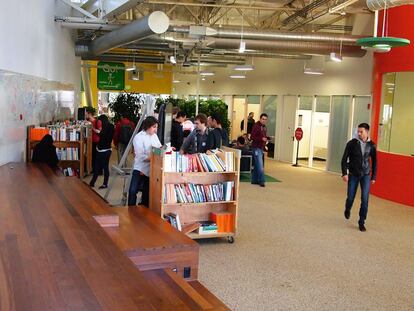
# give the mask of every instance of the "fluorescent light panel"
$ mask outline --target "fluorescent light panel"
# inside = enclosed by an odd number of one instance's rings
[[[200,72],[200,75],[203,76],[213,76],[216,74],[213,72]]]
[[[230,78],[235,79],[244,79],[247,77],[244,75],[230,75]]]
[[[330,55],[330,59],[335,62],[342,62],[342,56],[335,53],[336,52],[331,52]]]
[[[174,55],[171,55],[169,59],[172,64],[176,64],[176,62],[177,64],[176,59]]]
[[[250,71],[254,70],[254,66],[250,65],[238,65],[234,67],[234,70],[239,71]]]
[[[134,65],[125,69],[127,71],[132,71],[136,70],[136,66]]]
[[[318,75],[322,75],[324,74],[323,70],[319,69],[305,68],[304,71],[305,74]]]
[[[246,42],[242,41],[240,41],[239,52],[240,53],[244,53],[246,50]]]

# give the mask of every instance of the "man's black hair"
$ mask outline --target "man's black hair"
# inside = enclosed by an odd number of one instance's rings
[[[153,125],[158,124],[158,120],[154,117],[152,116],[148,116],[143,122],[142,129],[145,131],[153,126]]]
[[[245,143],[245,138],[243,136],[239,136],[237,139],[237,141],[240,145],[244,145]]]
[[[363,128],[367,130],[368,132],[370,129],[370,128],[369,124],[365,123],[362,123],[358,125],[358,128]]]
[[[260,120],[263,116],[264,117],[268,118],[268,115],[266,113],[262,113],[260,116]]]
[[[218,125],[219,124],[222,124],[222,119],[221,115],[217,113],[213,113],[210,117],[211,117],[211,119],[216,121]]]
[[[183,111],[178,111],[176,115],[176,118],[185,117],[186,117],[186,113]]]

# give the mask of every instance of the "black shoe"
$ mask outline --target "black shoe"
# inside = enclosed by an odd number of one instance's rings
[[[350,218],[350,209],[345,209],[344,214],[345,218],[348,219]]]
[[[258,185],[260,183],[252,182],[250,183],[253,185]]]
[[[263,182],[261,185],[260,183],[260,187],[265,187],[265,184]]]
[[[360,223],[359,228],[359,229],[361,232],[365,232],[366,231],[366,227],[362,224],[362,226]]]
[[[103,185],[98,188],[99,189],[106,189],[107,187],[107,185]]]

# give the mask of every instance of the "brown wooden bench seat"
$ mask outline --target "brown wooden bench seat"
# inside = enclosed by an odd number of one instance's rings
[[[77,178],[59,177],[52,173],[45,167],[40,169],[32,164],[14,164],[0,166],[0,310],[157,310],[224,310],[222,306],[216,305],[216,298],[200,290],[171,271],[171,267],[166,270],[156,270],[140,271],[125,254],[125,250],[132,245],[122,236],[128,233],[127,221],[131,230],[135,225],[146,226],[141,232],[165,231],[168,237],[159,237],[158,241],[174,247],[174,243],[183,243],[182,249],[198,249],[185,239],[175,238],[176,231],[172,233],[162,220],[145,223],[136,221],[136,217],[153,218],[145,215],[146,211],[141,209],[127,210],[116,210],[110,207]],[[102,228],[95,219],[97,215],[117,215],[121,218],[118,242],[104,231],[109,228]],[[156,247],[153,242],[145,240],[147,248]],[[127,247],[121,250],[120,241]],[[180,308],[176,308],[178,300]],[[188,286],[195,289],[190,291]]]

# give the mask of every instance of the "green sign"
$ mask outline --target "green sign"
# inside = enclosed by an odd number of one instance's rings
[[[125,86],[125,66],[123,63],[109,62],[98,62],[97,82],[97,86],[99,90],[124,90]]]

